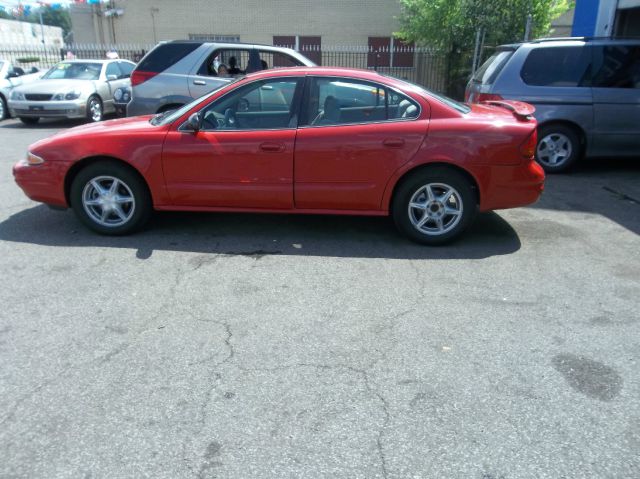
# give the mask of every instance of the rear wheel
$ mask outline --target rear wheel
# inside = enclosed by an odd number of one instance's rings
[[[39,117],[19,117],[20,121],[25,124],[28,125],[33,125],[38,123],[40,119]]]
[[[477,212],[477,202],[470,182],[461,174],[453,170],[442,168],[433,168],[418,172],[402,183],[395,195],[392,207],[392,214],[397,227],[404,235],[416,242],[429,245],[440,245],[451,241],[460,236],[471,223]]]
[[[541,128],[538,134],[538,143],[536,149],[536,159],[546,172],[550,173],[554,173],[566,171],[574,165],[579,158],[581,153],[580,139],[575,130],[570,127],[559,124],[554,125],[548,125]]]
[[[138,175],[125,166],[111,162],[94,163],[80,171],[73,181],[70,193],[71,204],[78,218],[88,227],[99,233],[109,235],[121,235],[130,233],[142,227],[149,217],[152,209],[150,196],[145,183]]]

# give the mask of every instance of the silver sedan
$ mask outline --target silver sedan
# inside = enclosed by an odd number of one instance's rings
[[[86,118],[90,121],[97,122],[102,120],[105,114],[115,111],[113,94],[118,88],[130,85],[129,77],[136,64],[126,60],[71,60],[60,62],[43,75],[41,79],[13,89],[9,101],[9,107],[11,114],[27,124],[35,124],[42,117]]]

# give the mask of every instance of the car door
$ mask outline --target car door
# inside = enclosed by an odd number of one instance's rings
[[[379,210],[386,185],[393,173],[412,158],[423,141],[428,128],[429,106],[384,85],[352,78],[326,77],[310,77],[305,88],[303,118],[296,140],[294,194],[295,207],[300,209]]]
[[[114,61],[107,64],[105,71],[105,75],[108,92],[107,95],[102,94],[102,98],[106,111],[110,111],[114,109],[114,103],[113,94],[117,88],[126,86],[129,84],[129,80],[122,71],[119,66],[120,62]]]
[[[593,46],[593,72],[594,126],[592,155],[597,156],[615,155],[620,156],[637,156],[640,152],[640,75],[640,42],[623,44],[619,43]]]
[[[253,81],[239,86],[200,110],[203,125],[198,132],[190,131],[183,125],[174,125],[165,140],[162,157],[166,185],[174,205],[194,207],[272,209],[289,209],[293,207],[293,163],[297,121],[302,79],[298,77],[279,77],[270,79]]]

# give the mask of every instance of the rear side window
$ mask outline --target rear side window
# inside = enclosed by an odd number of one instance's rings
[[[521,77],[526,84],[534,86],[563,87],[570,87],[589,86],[590,58],[589,49],[583,46],[536,48],[530,52],[522,67]]]
[[[492,84],[513,54],[514,50],[509,50],[507,51],[497,51],[488,59],[481,66],[475,73],[472,78],[473,83],[486,84]]]
[[[597,46],[593,47],[593,69],[594,73],[592,83],[594,87],[611,88],[640,89],[640,45],[613,45],[609,46]]]
[[[173,43],[161,44],[149,53],[138,65],[137,70],[149,72],[154,72],[158,73],[167,69],[197,49],[202,44],[196,42],[190,43]]]

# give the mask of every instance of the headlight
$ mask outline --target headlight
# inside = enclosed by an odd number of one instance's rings
[[[28,152],[26,158],[26,163],[29,165],[38,165],[43,164],[45,160],[42,158],[30,152]]]
[[[64,96],[65,100],[73,100],[77,99],[81,96],[81,92],[77,91],[73,91],[68,93]]]
[[[119,88],[115,90],[113,95],[115,100],[118,101],[119,101],[122,99],[123,95],[123,89],[121,88]]]
[[[12,100],[23,101],[25,100],[24,94],[19,92],[14,91],[13,93],[12,91],[11,98]]]
[[[130,101],[131,97],[131,95],[129,91],[125,91],[123,94],[122,101],[126,103],[127,103]]]
[[[62,101],[64,98],[64,94],[60,93],[54,95],[52,99],[54,101]]]

